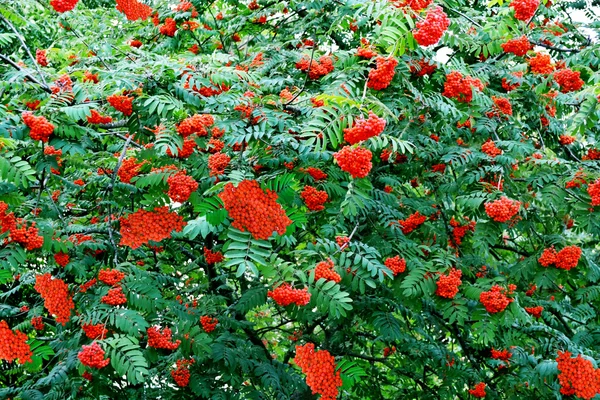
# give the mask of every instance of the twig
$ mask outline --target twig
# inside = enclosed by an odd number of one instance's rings
[[[472,19],[464,14],[450,7],[448,7],[446,6],[445,8],[450,11],[466,19],[472,23],[476,26],[480,28],[484,28],[480,24],[476,22]]]
[[[82,41],[84,45],[89,49],[87,50],[93,51],[91,48],[83,38],[73,29],[72,30],[73,34]],[[111,71],[111,69],[109,65],[105,62],[103,58],[97,55],[96,55],[98,58],[106,68],[110,71]]]
[[[45,91],[48,93],[52,94],[52,90],[45,84],[39,81],[31,75],[30,74],[25,72],[25,74],[26,78],[30,80],[32,82],[38,85]],[[1,60],[7,63],[19,71],[23,71],[25,70],[13,61],[3,54],[0,53],[0,60]]]
[[[340,249],[336,251],[333,255],[334,255],[342,251],[347,247],[350,242],[350,241],[358,229],[359,223],[357,222],[353,230],[349,236],[348,237],[348,241],[343,244],[340,248]]]
[[[294,95],[291,100],[284,104],[284,108],[285,108],[295,100],[305,89],[307,82],[309,78],[309,74],[312,67],[312,63],[314,58],[314,53],[317,46],[316,41],[315,39],[315,43],[313,45],[310,58],[308,70],[307,69],[306,74],[304,82],[302,87],[299,92]]]
[[[560,52],[566,52],[577,53],[581,51],[580,49],[573,49],[557,47],[538,42],[532,41],[530,40],[529,42],[534,45],[538,46],[555,51]]]

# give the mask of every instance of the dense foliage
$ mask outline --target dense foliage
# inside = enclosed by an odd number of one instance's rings
[[[593,4],[583,1],[479,0],[251,0],[19,0],[0,4],[0,397],[18,399],[201,399],[397,399],[491,399],[592,398],[600,392],[600,271],[598,249],[600,234],[599,53]],[[585,26],[571,19],[574,9],[592,21]]]

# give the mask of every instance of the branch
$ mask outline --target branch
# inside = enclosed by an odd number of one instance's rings
[[[309,78],[309,74],[312,67],[312,63],[314,58],[314,53],[317,46],[316,39],[315,42],[312,47],[308,70],[307,69],[306,74],[304,82],[302,87],[299,92],[295,94],[293,98],[286,103],[284,105],[284,109],[296,99],[305,89],[307,82]]]
[[[476,26],[480,28],[483,28],[483,26],[476,22],[474,20],[462,13],[457,10],[447,6],[443,8],[445,8],[450,11],[466,19],[472,23]]]
[[[564,52],[569,53],[569,52],[573,53],[577,53],[581,51],[580,49],[573,49],[557,47],[538,42],[532,41],[530,40],[529,42],[534,45],[538,46],[555,51],[560,52]]]
[[[513,252],[521,255],[526,257],[530,257],[532,255],[531,254],[525,251],[510,247],[511,246],[498,245],[494,245],[489,247],[500,250],[505,250]]]
[[[111,123],[103,124],[98,124],[99,127],[103,129],[105,129],[120,128],[126,126],[128,121],[126,120],[119,120],[121,121],[116,121]]]
[[[26,78],[30,80],[32,82],[38,85],[45,91],[50,94],[52,94],[52,90],[45,84],[39,81],[31,75],[29,73],[25,72],[25,74]],[[19,71],[23,72],[25,70],[17,64],[6,56],[0,53],[0,59]]]

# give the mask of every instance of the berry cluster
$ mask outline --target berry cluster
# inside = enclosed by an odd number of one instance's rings
[[[519,57],[525,56],[528,51],[532,49],[532,45],[531,44],[525,35],[518,38],[509,40],[505,43],[501,44],[501,46],[505,53],[512,53]]]
[[[338,389],[342,384],[339,370],[335,372],[336,366],[334,358],[328,351],[324,350],[315,351],[315,345],[310,342],[303,346],[296,346],[296,355],[294,359],[295,364],[299,366],[306,375],[306,383],[312,390],[313,394],[320,394],[322,400],[335,400],[338,395]]]
[[[468,222],[467,224],[463,225],[453,217],[452,217],[448,224],[452,227],[452,239],[449,244],[452,247],[456,247],[462,245],[462,240],[468,231],[475,231],[476,221],[471,221],[464,217]]]
[[[581,248],[572,244],[571,246],[567,246],[558,252],[557,253],[553,246],[544,250],[538,261],[542,266],[547,267],[554,264],[558,268],[568,270],[576,267],[582,254]]]
[[[285,234],[286,229],[292,222],[287,216],[284,209],[276,201],[278,197],[276,193],[269,190],[263,191],[255,180],[245,180],[239,183],[237,187],[230,183],[225,186],[223,192],[218,196],[223,201],[225,209],[228,211],[229,217],[233,219],[232,226],[242,231],[246,230],[251,233],[254,238],[258,240],[266,240],[272,235],[274,231],[281,235]]]
[[[406,269],[406,260],[398,255],[395,255],[397,256],[387,258],[384,262],[384,265],[392,271],[395,277],[398,273],[403,273]]]
[[[124,245],[136,249],[150,241],[158,242],[166,238],[169,238],[173,230],[180,232],[186,224],[181,216],[174,212],[170,213],[167,206],[155,208],[153,211],[140,210],[119,219],[121,227],[120,231],[121,237],[120,245]]]
[[[110,363],[110,358],[104,359],[105,353],[98,343],[95,342],[90,345],[83,345],[81,350],[78,354],[78,358],[82,364],[88,367],[92,368],[96,368],[100,369],[106,366]]]
[[[22,112],[22,119],[26,126],[30,128],[30,137],[34,140],[39,140],[45,143],[48,142],[49,137],[51,136],[55,128],[53,124],[49,122],[44,116],[36,117],[30,112]]]
[[[493,158],[497,156],[502,154],[502,150],[497,148],[495,145],[495,142],[490,139],[488,139],[481,147],[482,152]]]
[[[326,280],[330,280],[338,283],[341,281],[341,277],[334,269],[334,263],[330,258],[329,260],[320,262],[316,265],[315,270],[315,281],[317,281],[321,278],[324,278]]]
[[[196,114],[183,120],[177,127],[177,132],[185,138],[193,134],[197,134],[199,136],[207,136],[208,132],[207,128],[214,124],[214,119],[211,115],[207,114]]]
[[[308,167],[310,168],[302,169],[301,167],[300,171],[303,172],[308,173],[315,181],[319,181],[327,179],[328,175],[320,169],[318,168],[312,167]]]
[[[513,8],[515,12],[514,16],[516,19],[527,22],[534,16],[537,9],[540,3],[540,0],[512,0],[509,6]]]
[[[170,328],[164,328],[161,333],[160,327],[154,326],[147,329],[148,340],[147,343],[149,347],[160,349],[174,350],[178,348],[181,342],[180,340],[172,341],[172,332]]]
[[[184,139],[182,147],[177,149],[177,153],[176,157],[182,159],[183,159],[187,158],[193,154],[196,147],[196,143],[195,140],[191,139]],[[167,152],[167,153],[170,157],[174,157],[174,156],[170,149],[168,147]]]
[[[46,50],[37,49],[36,52],[36,60],[39,65],[43,67],[44,67],[48,66],[48,62],[46,56]]]
[[[446,75],[446,80],[444,84],[444,90],[442,94],[444,97],[454,98],[459,102],[468,103],[472,102],[473,89],[483,90],[483,84],[479,79],[468,76],[463,76],[459,71],[453,71]]]
[[[512,353],[510,353],[508,349],[501,350],[497,350],[492,348],[491,353],[491,358],[504,361],[508,362],[512,355]]]
[[[68,254],[67,253],[59,252],[54,255],[55,262],[62,267],[64,267],[69,263],[70,259]]]
[[[113,286],[117,284],[125,277],[125,273],[121,272],[116,269],[104,269],[99,271],[98,276],[98,280],[99,280],[109,286]]]
[[[518,213],[520,208],[521,202],[514,200],[512,200],[505,196],[502,196],[501,198],[492,202],[485,203],[485,208],[486,214],[496,222],[505,222],[509,220]]]
[[[89,323],[91,324],[84,324],[82,325],[82,329],[87,337],[90,339],[97,339],[105,337],[105,336],[108,332],[106,329],[104,324],[94,324],[96,325]]]
[[[377,52],[373,49],[370,47],[360,47],[357,49],[356,56],[359,57],[367,59],[370,59],[376,56]]]
[[[223,153],[216,153],[208,156],[208,165],[210,172],[210,176],[215,176],[224,175],[225,171],[231,160],[231,159],[227,154]]]
[[[318,61],[312,60],[307,56],[303,56],[301,60],[296,63],[296,68],[302,71],[308,71],[308,75],[310,79],[315,80],[320,78],[326,75],[334,70],[334,67],[332,58],[328,56],[321,56]]]
[[[70,11],[75,8],[79,0],[50,0],[50,4],[54,9],[57,12],[62,13]]]
[[[209,249],[205,247],[204,246],[204,251],[205,261],[209,264],[214,264],[220,262],[224,260],[223,254],[219,251],[213,252]]]
[[[313,187],[308,185],[306,185],[300,195],[306,204],[309,210],[316,211],[320,211],[324,209],[323,205],[328,199],[328,194],[324,191],[320,191]]]
[[[563,352],[559,351],[556,360],[558,364],[557,367],[560,372],[558,376],[559,382],[561,386],[560,393],[566,396],[576,395],[576,397],[589,400],[593,398],[600,393],[600,370],[594,368],[592,362],[584,358],[580,355],[574,358],[571,357],[571,353],[567,351]]]
[[[355,144],[368,139],[372,137],[377,136],[385,129],[386,123],[386,119],[380,118],[371,111],[369,111],[369,116],[366,120],[361,117],[355,120],[353,127],[344,129],[344,139],[351,144]]]
[[[508,116],[512,116],[513,114],[512,106],[508,98],[492,96],[492,99],[494,103],[495,113],[495,115],[498,115],[498,113],[501,113]]]
[[[536,53],[535,56],[528,59],[529,65],[532,73],[546,75],[552,73],[554,70],[554,66],[552,63],[551,56],[548,54],[540,53]]]
[[[395,58],[391,57],[387,58],[380,56],[376,58],[376,68],[370,70],[368,75],[368,79],[367,86],[372,89],[377,90],[381,90],[387,88],[391,82],[395,74],[395,69],[398,64],[398,62]]]
[[[474,389],[470,389],[468,390],[470,394],[474,397],[479,398],[485,398],[486,394],[485,390],[486,386],[486,384],[482,382],[479,383],[474,386]]]
[[[80,286],[79,291],[83,293],[87,292],[88,288],[89,289],[97,283],[97,279],[95,278],[94,278],[90,280],[81,285]]]
[[[345,236],[336,236],[336,242],[340,248],[340,249],[345,250],[349,245],[351,240],[349,237]]]
[[[395,353],[396,351],[396,347],[394,346],[390,347],[385,347],[383,353],[384,358],[386,358]]]
[[[518,81],[514,81],[516,80],[512,78],[510,82],[507,78],[502,78],[502,85],[503,89],[509,92],[517,88],[522,84]],[[520,71],[512,73],[513,76],[519,80],[523,77],[523,72]]]
[[[41,296],[44,300],[44,305],[50,314],[55,316],[56,321],[64,326],[70,319],[71,310],[75,307],[72,298],[69,293],[68,286],[65,282],[58,278],[54,278],[48,273],[36,276],[36,282],[34,288]]]
[[[565,68],[559,70],[554,73],[554,78],[555,82],[559,85],[563,93],[571,92],[580,90],[585,82],[580,78],[580,71],[573,71],[569,68]]]
[[[38,230],[33,222],[30,228],[26,226],[25,222],[21,219],[15,219],[15,224],[10,231],[10,237],[12,241],[22,244],[28,250],[33,250],[39,248],[43,246],[43,237],[38,234]],[[23,224],[19,227],[17,227],[16,223]]]
[[[423,59],[421,59],[416,62],[416,65],[412,64],[410,66],[410,72],[416,76],[420,77],[433,74],[437,68],[437,65],[431,61],[427,61]]]
[[[87,119],[88,123],[93,124],[107,124],[111,122],[112,122],[112,117],[108,116],[104,116],[94,109],[91,110],[91,115],[87,117]]]
[[[398,223],[400,224],[402,231],[405,235],[413,231],[421,225],[427,220],[427,216],[421,215],[418,211],[408,216],[405,220],[399,220]]]
[[[90,71],[85,71],[82,80],[84,82],[90,82],[96,84],[99,82],[99,78],[98,74],[94,74]]]
[[[428,10],[424,20],[417,22],[416,26],[416,30],[413,31],[413,35],[418,44],[422,46],[427,46],[436,44],[440,40],[444,33],[450,25],[450,20],[440,6],[434,6]]]
[[[195,364],[193,359],[186,360],[188,359],[181,359],[176,361],[176,369],[171,371],[170,373],[176,383],[180,387],[187,387],[189,383],[190,377],[190,373],[189,369],[192,364]]]
[[[146,162],[146,161],[139,163],[137,161],[133,156],[129,158],[124,160],[123,161],[117,173],[121,181],[125,183],[130,183],[132,178],[138,175],[141,168]]]
[[[214,331],[218,322],[217,318],[214,318],[209,316],[203,315],[205,316],[201,316],[200,321],[204,331],[207,333]]]
[[[124,14],[128,20],[133,21],[138,19],[145,20],[151,16],[152,12],[152,8],[147,5],[142,3],[137,0],[116,0],[116,9]]]
[[[101,302],[112,306],[116,306],[124,304],[128,301],[127,300],[122,290],[122,287],[118,286],[109,290],[106,295],[101,298]]]
[[[179,202],[183,202],[187,201],[192,193],[196,191],[198,187],[198,183],[191,177],[187,175],[185,170],[177,172],[176,174],[170,176],[167,181],[169,187],[168,194],[169,198],[174,201]]]
[[[372,167],[372,154],[370,150],[360,147],[345,146],[339,151],[333,155],[338,164],[342,170],[349,173],[354,178],[363,178],[367,176]]]
[[[32,327],[36,330],[42,330],[44,329],[44,325],[43,318],[40,316],[36,316],[38,317],[32,317],[31,322],[30,320]]]
[[[592,201],[591,204],[592,206],[596,206],[600,205],[600,178],[593,183],[589,184],[588,187],[587,191],[590,196]],[[592,159],[594,158],[589,158]]]
[[[576,141],[576,137],[575,136],[565,135],[560,135],[559,138],[559,143],[564,146],[569,145],[575,142]]]
[[[132,106],[133,98],[128,96],[122,95],[111,95],[106,99],[110,105],[118,111],[122,113],[126,116],[130,116],[132,113]]]
[[[284,283],[271,291],[268,291],[268,297],[272,298],[278,305],[283,306],[287,306],[293,303],[299,306],[303,306],[307,305],[310,301],[311,296],[308,292],[307,288],[301,289],[295,289],[291,287],[288,283]]]
[[[160,34],[167,36],[172,37],[174,36],[177,30],[177,27],[176,22],[172,17],[171,19],[170,17],[165,19],[164,23],[159,29]]]
[[[445,298],[451,299],[455,297],[459,290],[458,288],[462,283],[461,276],[462,278],[462,271],[453,267],[448,273],[448,275],[440,274],[437,283],[437,288],[435,293],[439,296]]]
[[[514,294],[513,293],[517,286],[510,284],[507,290],[503,288],[498,285],[494,285],[490,290],[486,292],[482,292],[480,295],[480,301],[488,312],[492,314],[500,312],[506,309],[510,303],[515,300],[507,296]]]
[[[218,139],[214,138],[214,135],[213,138],[211,138],[207,144],[207,148],[206,149],[209,153],[214,154],[220,152],[224,149],[225,145],[226,144],[222,141]]]
[[[536,318],[540,318],[541,316],[541,314],[544,308],[541,306],[537,306],[533,307],[524,307],[525,311],[531,315]]]
[[[28,336],[18,330],[12,331],[9,327],[6,321],[2,320],[0,323],[0,360],[5,360],[8,362],[12,362],[17,359],[19,364],[23,364],[26,362],[32,362],[31,356],[33,355],[29,345],[27,344]]]

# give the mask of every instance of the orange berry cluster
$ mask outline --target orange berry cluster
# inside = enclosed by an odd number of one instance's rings
[[[187,201],[192,193],[197,190],[198,184],[193,178],[187,175],[185,170],[176,173],[168,178],[167,182],[169,186],[168,195],[171,200],[178,202],[183,202]]]
[[[167,36],[172,37],[174,36],[177,30],[176,21],[172,18],[166,18],[163,25],[161,26],[160,26],[159,30],[160,34]]]
[[[559,138],[559,143],[564,146],[569,145],[575,142],[576,141],[576,137],[568,135],[560,135]]]
[[[130,116],[132,113],[132,106],[133,98],[128,96],[122,95],[111,95],[106,99],[110,105],[118,111],[122,113],[126,116]]]
[[[592,206],[596,206],[600,205],[600,178],[593,183],[588,185],[587,193],[590,195],[592,200],[591,204]]]
[[[27,250],[33,250],[42,247],[43,243],[43,237],[38,234],[38,230],[33,222],[29,228],[27,228],[24,221],[18,218],[15,222],[24,224],[18,228],[16,226],[10,230],[10,237],[13,241],[24,245]]]
[[[151,7],[136,0],[116,0],[116,9],[124,14],[128,20],[133,21],[138,19],[145,20],[152,15],[152,9]]]
[[[41,316],[36,316],[38,317],[32,317],[31,322],[32,327],[36,330],[42,330],[44,329],[44,325],[43,320]]]
[[[54,9],[57,12],[62,13],[67,12],[75,8],[79,0],[50,0],[50,4]]]
[[[453,216],[448,224],[452,227],[452,239],[449,244],[452,247],[460,246],[464,237],[468,231],[474,231],[476,226],[476,222],[468,220],[469,219],[465,217],[466,220],[469,221],[468,224],[462,225]]]
[[[82,325],[82,329],[87,337],[90,339],[94,339],[103,338],[108,332],[105,327],[105,325],[100,323],[101,324],[84,324]]]
[[[317,281],[321,278],[324,278],[326,280],[330,280],[338,283],[341,281],[341,277],[334,269],[334,263],[330,258],[329,260],[320,262],[316,265],[315,270],[315,281]]]
[[[81,350],[78,354],[78,358],[83,365],[91,368],[95,368],[99,369],[107,366],[110,362],[110,358],[104,359],[105,353],[98,343],[95,342],[90,345],[83,345]]]
[[[378,54],[370,47],[359,47],[357,50],[356,55],[357,57],[361,57],[366,59],[370,59],[376,56]]]
[[[214,135],[213,138],[211,138],[207,144],[207,151],[212,154],[218,153],[222,151],[225,147],[225,143],[222,141],[218,139],[214,138]]]
[[[172,332],[170,328],[164,328],[161,333],[159,326],[154,326],[147,329],[148,339],[148,346],[154,348],[161,349],[174,350],[178,348],[181,342],[180,340],[172,342]]]
[[[349,246],[351,238],[344,236],[337,236],[336,238],[336,242],[340,248],[343,248],[344,250]]]
[[[195,364],[193,359],[186,360],[188,359],[181,359],[176,361],[176,369],[171,371],[170,373],[176,383],[180,387],[187,387],[189,383],[190,377],[190,373],[189,369],[192,364]]]
[[[508,349],[500,350],[492,349],[491,352],[491,357],[492,359],[496,359],[504,361],[509,361],[512,355],[512,353],[510,353]]]
[[[333,155],[338,164],[342,170],[349,173],[354,178],[363,178],[367,176],[372,167],[372,154],[370,150],[360,147],[345,146],[339,151]]]
[[[532,45],[531,44],[525,35],[518,38],[509,40],[505,43],[501,44],[501,46],[505,53],[512,53],[519,57],[525,56],[528,51],[532,49]]]
[[[328,199],[328,194],[324,191],[320,191],[315,188],[311,186],[307,185],[301,193],[301,197],[306,204],[309,210],[316,211],[320,211],[324,209],[323,205]]]
[[[542,266],[547,267],[554,264],[558,268],[568,270],[576,267],[583,251],[578,246],[572,245],[571,246],[567,246],[558,252],[557,253],[553,246],[544,250],[538,261]]]
[[[490,290],[486,292],[482,292],[480,295],[480,301],[484,306],[489,313],[497,313],[502,311],[506,309],[510,303],[515,300],[506,296],[513,294],[513,293],[517,286],[511,284],[507,290],[503,288],[498,285],[494,285]]]
[[[220,262],[224,260],[223,254],[219,251],[213,252],[209,249],[205,247],[204,246],[204,251],[205,261],[209,264],[214,264]]]
[[[98,279],[102,282],[110,286],[113,286],[117,284],[125,277],[125,273],[121,272],[116,269],[104,269],[99,271],[98,275]]]
[[[70,259],[68,254],[66,253],[60,252],[56,254],[55,253],[54,258],[56,263],[61,266],[64,267],[69,263]]]
[[[416,76],[420,77],[433,74],[437,68],[437,64],[431,64],[430,65],[431,61],[427,61],[423,59],[421,59],[416,62],[417,65],[410,64],[410,72]]]
[[[214,119],[211,115],[207,114],[196,114],[183,120],[177,127],[177,132],[185,138],[193,134],[197,134],[199,136],[207,136],[208,132],[207,127],[208,127],[214,124]]]
[[[91,111],[91,115],[87,117],[87,119],[88,123],[93,124],[107,124],[111,122],[112,122],[112,117],[108,116],[104,116],[100,114],[97,110],[92,109]]]
[[[216,153],[208,156],[208,165],[210,172],[210,176],[215,176],[224,175],[225,171],[231,160],[231,159],[227,154],[223,153]]]
[[[502,150],[497,148],[495,145],[495,142],[490,139],[488,139],[481,147],[482,152],[493,158],[497,156],[502,154]]]
[[[239,183],[237,187],[230,183],[225,186],[223,192],[219,194],[219,198],[223,201],[225,209],[228,211],[229,217],[233,219],[232,226],[242,231],[249,231],[256,240],[266,240],[272,235],[274,231],[281,235],[285,234],[286,229],[292,222],[287,216],[284,209],[276,201],[278,197],[276,193],[269,190],[263,191],[256,180],[245,180]]]
[[[477,398],[485,398],[486,394],[485,390],[486,386],[486,384],[482,382],[479,383],[474,386],[474,389],[470,389],[468,390],[471,395]]]
[[[17,359],[19,364],[23,364],[26,362],[32,362],[31,356],[33,355],[29,345],[27,344],[28,336],[18,330],[12,331],[9,327],[6,321],[2,320],[0,323],[0,360],[5,360],[8,362],[12,362]]]
[[[502,78],[502,85],[503,89],[509,92],[518,88],[521,84],[518,82],[513,83],[509,82],[506,78]],[[522,78],[523,76],[523,72],[519,71],[520,72],[516,72],[512,73],[513,76],[517,78]]]
[[[182,148],[178,148],[178,151],[176,157],[182,159],[188,158],[188,157],[192,155],[196,147],[196,143],[195,140],[191,139],[184,139]],[[166,152],[170,157],[174,157],[174,155],[169,148],[168,148]]]
[[[109,290],[106,295],[101,298],[101,302],[112,306],[116,306],[124,304],[128,301],[127,300],[122,290],[122,287],[118,286]]]
[[[80,286],[79,291],[83,293],[87,292],[91,287],[95,285],[97,281],[96,278],[94,278],[81,285]]]
[[[448,275],[440,274],[437,283],[437,288],[435,293],[439,296],[445,298],[451,299],[455,297],[459,290],[458,288],[462,283],[461,277],[463,272],[459,269],[451,268]]]
[[[450,25],[450,20],[440,6],[435,6],[429,9],[424,20],[417,22],[416,26],[416,30],[413,31],[414,38],[420,46],[427,46],[436,44],[440,40],[444,33]]]
[[[517,214],[520,208],[521,202],[509,199],[505,195],[502,198],[492,202],[485,203],[485,210],[488,216],[497,222],[505,222],[511,219],[515,215]]]
[[[120,232],[121,236],[120,245],[124,245],[136,249],[150,241],[159,242],[165,238],[169,238],[173,230],[180,232],[186,224],[181,216],[174,212],[170,213],[167,206],[155,208],[153,211],[140,210],[119,219],[121,227]]]
[[[536,53],[535,56],[528,59],[529,65],[532,73],[537,74],[541,74],[546,75],[551,73],[554,71],[554,67],[552,63],[550,55],[542,53]]]
[[[571,359],[571,353],[567,351],[563,352],[559,351],[556,360],[558,364],[557,368],[560,372],[558,376],[559,382],[561,386],[560,393],[566,396],[576,395],[576,397],[588,400],[593,398],[600,393],[600,369],[595,369],[591,361],[585,359],[580,355]]]
[[[37,49],[36,52],[36,60],[39,65],[43,67],[45,67],[49,64],[48,63],[46,56],[46,50]]]
[[[512,106],[508,98],[492,96],[492,99],[494,103],[494,107],[496,111],[495,114],[501,113],[505,115],[509,116],[513,115]]]
[[[384,261],[384,265],[392,271],[395,277],[398,273],[403,273],[406,269],[406,260],[398,255],[396,255],[396,256],[388,258]]]
[[[384,357],[386,358],[395,353],[396,351],[396,347],[394,346],[390,347],[385,347],[383,353]]]
[[[584,82],[580,77],[580,71],[573,71],[569,68],[565,68],[554,72],[554,78],[555,82],[560,86],[562,92],[565,93],[580,90],[584,83]]]
[[[200,318],[200,322],[205,332],[209,333],[215,330],[217,323],[218,325],[218,320],[215,318],[208,316],[205,315]]]
[[[473,92],[473,88],[478,89],[479,91],[483,90],[483,84],[479,79],[468,76],[463,76],[459,71],[453,71],[446,75],[446,80],[444,84],[444,90],[442,95],[449,98],[455,98],[458,102],[469,103],[472,101]]]
[[[351,144],[355,144],[368,139],[372,137],[377,136],[385,129],[386,124],[386,120],[379,117],[371,111],[369,111],[369,116],[366,120],[361,117],[355,120],[353,127],[344,129],[344,139]]]
[[[99,80],[98,74],[94,74],[90,72],[92,71],[86,71],[84,72],[84,76],[82,79],[83,82],[90,82],[96,84],[100,81]]]
[[[30,137],[34,140],[39,140],[46,143],[53,132],[55,127],[46,118],[42,116],[36,117],[30,112],[22,112],[22,119],[26,126],[30,128]]]
[[[320,394],[322,400],[335,400],[338,395],[338,389],[342,384],[339,370],[335,371],[336,366],[334,358],[327,350],[321,350],[315,351],[315,344],[308,343],[303,346],[296,346],[296,355],[294,359],[295,364],[299,366],[306,375],[306,383],[311,389],[313,394]]]
[[[327,56],[321,56],[318,61],[314,60],[311,61],[309,57],[305,55],[301,60],[296,63],[296,68],[302,71],[308,71],[309,79],[315,80],[320,78],[326,75],[334,70],[334,66],[331,57]]]
[[[310,301],[311,296],[308,292],[307,288],[301,289],[293,289],[288,283],[284,283],[273,290],[268,292],[268,297],[271,297],[278,305],[283,306],[287,306],[293,303],[298,306],[302,306],[307,305]]]
[[[421,215],[418,211],[408,216],[405,220],[399,220],[398,223],[400,224],[403,234],[407,234],[413,231],[421,225],[427,220],[427,216]]]
[[[320,169],[314,167],[310,167],[305,169],[301,168],[300,171],[303,172],[308,173],[315,181],[319,181],[327,179],[328,175]]]
[[[540,0],[512,0],[509,6],[513,8],[515,12],[515,18],[522,21],[528,22],[534,15],[540,3]]]
[[[71,310],[75,307],[73,300],[69,293],[68,286],[65,282],[58,278],[54,278],[48,273],[36,276],[36,283],[34,288],[41,296],[44,300],[44,305],[50,314],[55,316],[56,321],[64,326],[70,319]]]
[[[526,312],[536,318],[540,318],[541,316],[541,314],[544,308],[541,306],[536,306],[534,307],[525,307]]]
[[[391,82],[395,74],[395,69],[398,64],[398,62],[395,58],[391,57],[387,58],[380,56],[376,58],[376,68],[370,70],[368,75],[368,79],[367,86],[372,89],[377,90],[381,90],[387,88]]]

